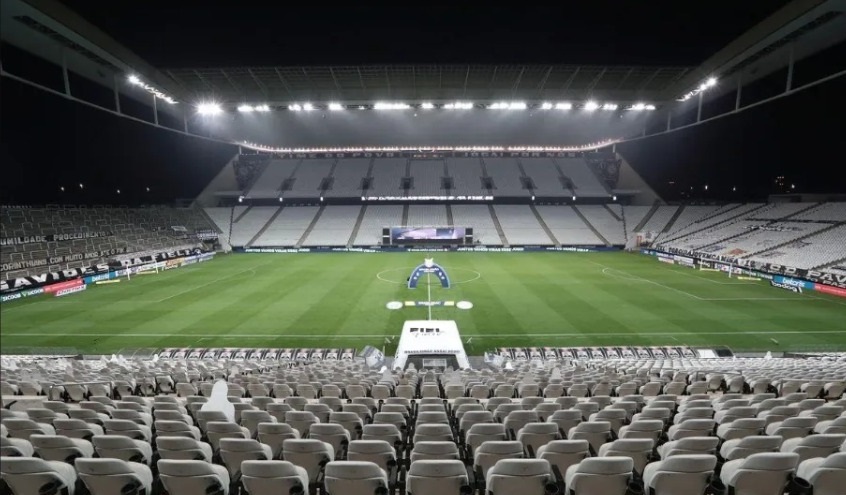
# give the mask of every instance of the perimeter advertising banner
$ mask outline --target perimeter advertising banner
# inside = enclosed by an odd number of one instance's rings
[[[8,293],[22,290],[48,286],[65,281],[103,274],[118,270],[160,262],[165,263],[169,260],[176,260],[191,256],[196,256],[198,261],[203,261],[202,255],[206,254],[204,250],[198,248],[159,252],[155,254],[132,257],[121,260],[98,264],[83,268],[76,268],[11,279],[0,282],[0,293]]]

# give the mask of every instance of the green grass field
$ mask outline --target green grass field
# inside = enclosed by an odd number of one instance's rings
[[[475,307],[465,311],[452,307],[432,307],[432,319],[455,319],[464,339],[473,338],[467,353],[478,355],[497,346],[685,345],[697,346],[727,345],[735,350],[846,350],[846,300],[811,292],[800,294],[770,287],[767,282],[730,279],[722,274],[667,265],[645,255],[624,253],[435,253],[435,260],[448,271],[455,285],[449,290],[431,286],[431,300],[470,301]],[[427,318],[427,307],[386,310],[388,301],[427,301],[427,284],[413,291],[404,286],[407,275],[424,257],[423,253],[341,254],[248,254],[220,256],[213,261],[97,287],[65,298],[36,297],[3,304],[0,345],[5,353],[58,347],[85,352],[109,353],[125,349],[172,347],[344,347],[383,346],[386,337],[398,336],[404,320]]]

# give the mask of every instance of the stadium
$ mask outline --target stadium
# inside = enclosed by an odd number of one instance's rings
[[[0,383],[2,390],[0,493],[73,495],[246,494],[711,495],[842,494],[846,481],[846,171],[840,157],[846,89],[846,2],[839,0],[750,1],[746,13],[711,6],[693,14],[655,2],[639,11],[621,4],[548,6],[531,13],[495,9],[471,15],[458,7],[396,8],[397,25],[376,23],[351,6],[327,13],[316,6],[109,6],[54,0],[5,0],[0,11],[0,145],[4,177],[0,184]]]

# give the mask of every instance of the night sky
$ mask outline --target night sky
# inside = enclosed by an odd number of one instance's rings
[[[677,0],[615,1],[604,0],[483,4],[479,2],[376,2],[190,1],[103,2],[63,0],[66,5],[158,67],[215,67],[257,65],[322,65],[388,63],[534,63],[696,65],[785,4],[786,0],[681,1]]]
[[[197,1],[99,2],[62,0],[68,6],[158,68],[261,65],[306,65],[396,63],[540,63],[650,65],[696,65],[783,5],[785,1],[640,2],[628,1],[552,2],[518,8],[456,6],[452,3],[394,3],[362,5],[277,2],[223,2]],[[152,203],[196,196],[236,148],[166,132],[53,96],[3,78],[0,114],[0,157],[4,164],[4,180],[0,182],[0,203]],[[843,77],[816,88],[706,125],[623,145],[622,152],[668,200],[683,199],[680,192],[710,184],[710,192],[693,194],[694,199],[761,199],[773,191],[772,178],[783,174],[803,192],[846,192],[846,167],[834,167],[844,126],[832,117],[846,114],[846,84]],[[4,68],[14,67],[16,53],[4,45]],[[123,111],[149,120],[145,109],[123,104]],[[71,81],[84,94],[85,82]],[[774,82],[761,81],[761,92]]]

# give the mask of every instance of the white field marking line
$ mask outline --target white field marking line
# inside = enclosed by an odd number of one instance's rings
[[[163,338],[174,337],[192,337],[203,339],[276,338],[301,338],[331,339],[384,338],[385,334],[269,334],[241,334],[235,335],[207,334],[163,333],[66,333],[42,333],[22,332],[10,333],[3,333],[3,337],[63,337],[68,336],[101,337]],[[473,338],[482,339],[525,337],[542,337],[565,338],[581,337],[586,338],[654,336],[673,336],[677,331],[667,332],[649,332],[643,333],[615,332],[594,334],[574,333],[526,333],[483,335],[472,335]],[[781,335],[810,334],[815,335],[846,334],[846,330],[829,330],[775,331],[767,330],[765,331],[745,331],[741,334],[764,335]],[[717,332],[690,332],[699,335],[717,336],[722,335],[738,335],[738,331],[719,331]]]
[[[608,276],[633,281],[641,281],[653,284],[676,292],[681,293],[702,301],[800,301],[807,302],[807,299],[799,298],[762,297],[750,298],[705,298],[679,289],[673,288],[645,278],[634,275],[618,269],[608,267],[592,261],[588,262],[604,267],[602,273]],[[619,277],[607,272],[606,270],[617,271],[631,278]],[[740,284],[731,284],[734,285],[742,285]],[[751,285],[758,285],[756,284],[748,284]]]
[[[662,287],[669,290],[700,300],[705,300],[701,297],[679,289],[673,288],[651,280],[628,273],[624,271],[606,266],[589,260],[586,260],[593,264],[603,267],[602,273],[607,276],[618,278],[622,278],[623,280],[640,281],[645,282]],[[605,270],[610,270],[619,272],[631,278],[617,277],[609,273]]]
[[[693,278],[700,280],[707,281],[715,284],[726,285],[761,285],[755,282],[724,282],[718,281],[684,272],[670,269],[668,268],[660,267],[669,272]]]
[[[138,301],[141,302],[145,302],[160,303],[188,292],[208,286],[218,282],[244,273],[251,272],[254,274],[256,269],[267,265],[271,263],[268,262],[242,271],[225,276],[219,278],[204,284],[197,286],[189,288],[185,290],[164,298],[156,301]]]

